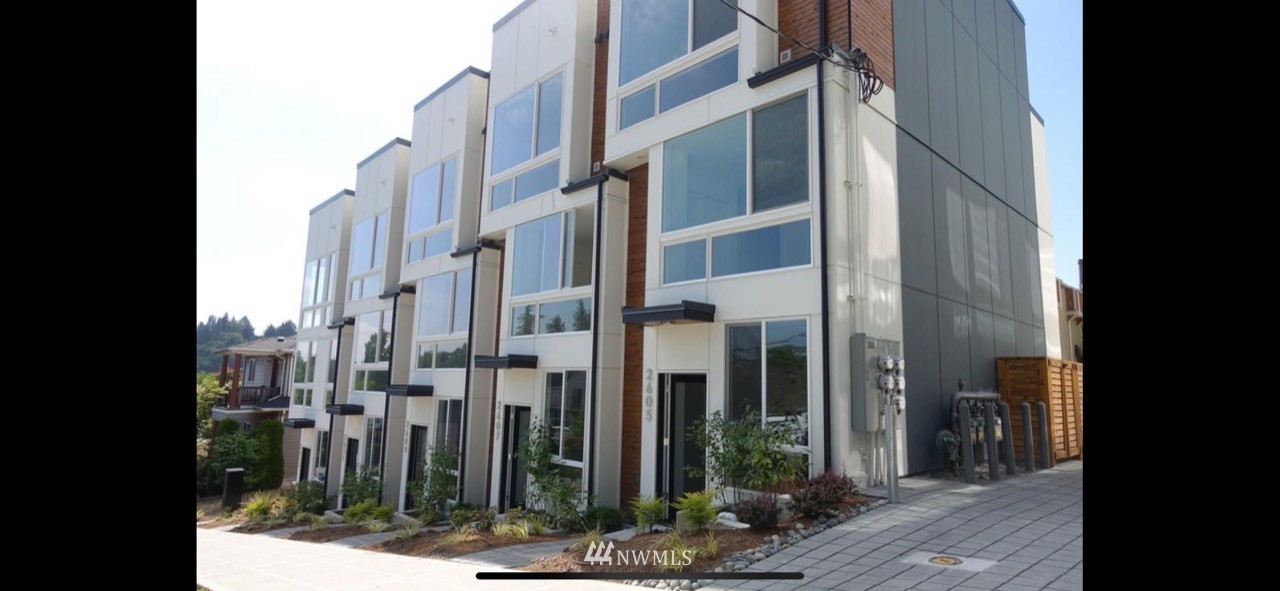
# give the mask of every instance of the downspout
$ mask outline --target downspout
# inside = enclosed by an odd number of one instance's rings
[[[460,503],[464,498],[466,465],[467,436],[469,419],[469,396],[472,378],[474,356],[473,352],[474,340],[475,293],[476,289],[479,250],[472,253],[471,274],[471,282],[469,298],[468,327],[466,346],[467,358],[464,373],[464,388],[462,392],[462,400],[463,406],[458,457],[459,459],[457,489],[457,497]]]
[[[826,165],[825,98],[823,76],[823,60],[818,60],[817,66],[818,156],[818,201],[820,222],[819,231],[819,250],[821,274],[822,359],[823,363],[822,386],[822,404],[824,421],[823,430],[823,460],[824,470],[832,467],[831,441],[830,388],[830,306],[828,258],[828,249],[826,203]],[[819,47],[821,51],[826,51],[828,43],[827,33],[826,6],[825,0],[818,0]]]
[[[603,201],[608,177],[607,175],[597,183],[597,195],[595,216],[593,264],[594,268],[593,275],[592,345],[590,372],[591,380],[591,391],[589,399],[589,424],[591,429],[590,454],[587,464],[587,499],[594,495],[594,479],[598,442],[596,419],[597,393],[599,380],[598,367],[599,344],[601,336],[599,330],[600,323],[601,281],[600,273],[601,261],[602,219]]]
[[[328,484],[333,458],[332,450],[333,440],[333,435],[334,415],[329,413],[328,445],[329,449],[326,452],[326,467],[323,483],[326,497],[328,492]],[[338,333],[336,341],[337,345],[337,353],[333,363],[337,366],[333,372],[333,377],[331,383],[333,387],[334,397],[333,403],[337,403],[336,397],[337,389],[337,380],[340,369],[341,349],[343,329],[345,325],[345,321],[340,321],[337,327]]]
[[[389,431],[389,411],[390,395],[384,391],[384,412],[382,416],[384,421],[382,429],[379,475],[379,500],[382,501],[386,476],[385,468],[387,457],[386,451]],[[389,339],[387,383],[390,384],[394,361],[396,323],[398,308],[398,300],[402,291],[398,289],[390,295],[393,302],[392,313],[391,334]]]

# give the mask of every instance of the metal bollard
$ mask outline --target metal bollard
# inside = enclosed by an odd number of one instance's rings
[[[1000,401],[999,408],[1002,425],[1005,459],[1007,474],[1011,476],[1016,475],[1016,460],[1014,452],[1013,433],[1009,408],[1006,402]]]
[[[1033,420],[1030,403],[1024,402],[1020,404],[1023,424],[1024,457],[1026,472],[1035,472],[1035,466],[1033,432]]]
[[[1040,451],[1041,464],[1046,469],[1052,466],[1052,450],[1048,427],[1047,408],[1044,402],[1038,402],[1038,425],[1040,433],[1040,440],[1041,444]]]
[[[963,403],[959,405],[960,429],[960,439],[962,462],[965,482],[972,484],[976,482],[972,435],[972,426],[970,416],[970,412],[968,404]]]
[[[999,481],[1001,477],[1000,473],[998,443],[996,438],[995,421],[995,408],[992,403],[988,402],[983,404],[984,420],[985,423],[984,428],[987,450],[990,480],[994,481]]]

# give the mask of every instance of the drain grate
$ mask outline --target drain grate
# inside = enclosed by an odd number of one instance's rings
[[[963,560],[959,558],[951,556],[940,555],[938,556],[934,556],[928,559],[928,562],[938,565],[947,566],[954,566],[963,564]]]
[[[949,569],[953,569],[970,572],[980,572],[996,564],[994,560],[958,556],[946,554],[940,554],[936,552],[915,552],[904,557],[901,562],[910,564],[929,565]]]

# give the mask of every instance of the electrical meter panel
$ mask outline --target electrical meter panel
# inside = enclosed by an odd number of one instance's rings
[[[859,332],[851,337],[851,389],[852,427],[855,432],[880,432],[883,398],[886,391],[901,397],[906,385],[902,377],[903,361],[899,342],[871,337]]]

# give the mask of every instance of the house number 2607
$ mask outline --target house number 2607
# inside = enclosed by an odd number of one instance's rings
[[[645,394],[644,399],[645,407],[645,421],[649,422],[653,420],[653,383],[654,371],[651,367],[645,370]]]

